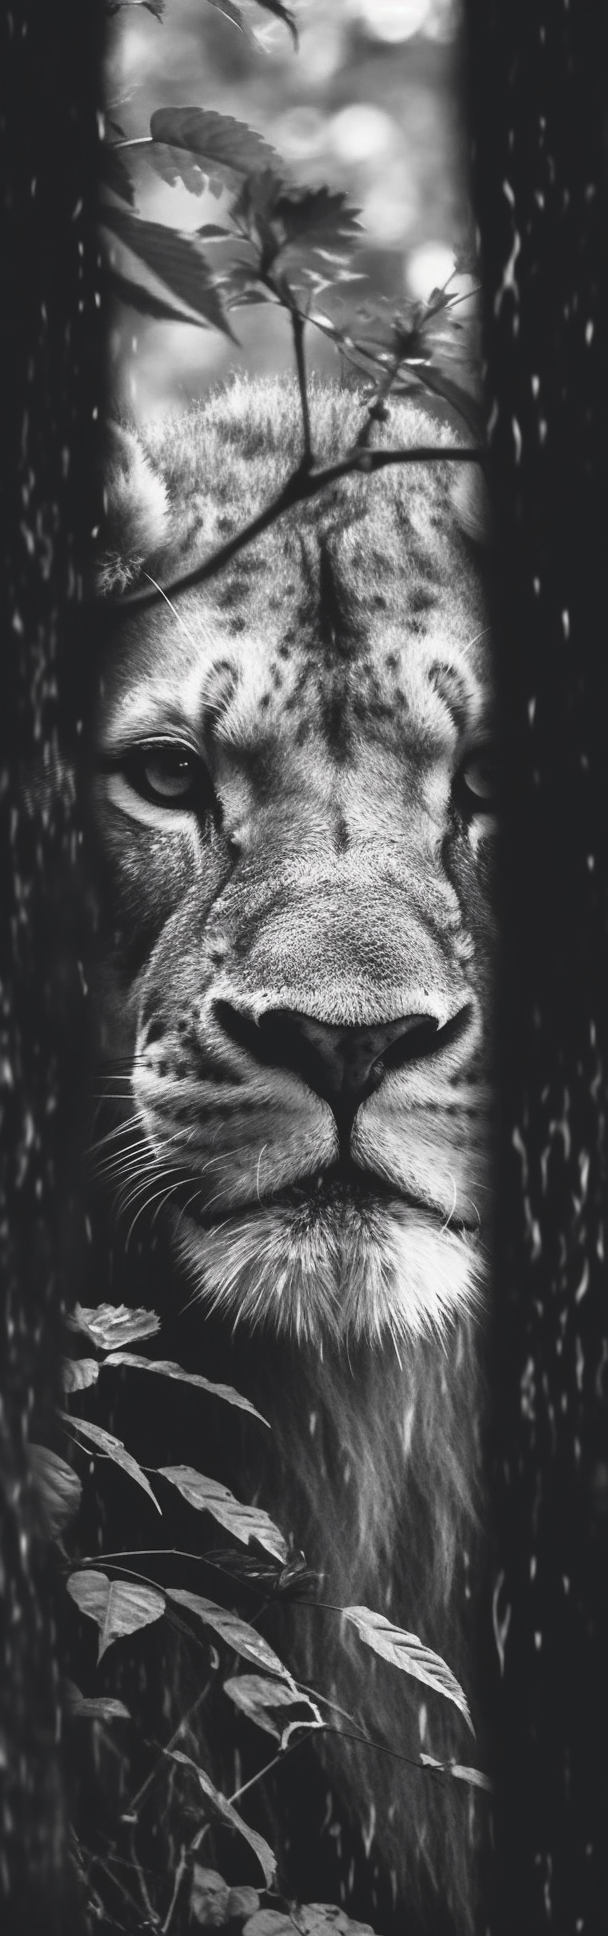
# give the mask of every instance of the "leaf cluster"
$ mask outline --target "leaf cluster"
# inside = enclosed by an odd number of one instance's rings
[[[358,212],[345,194],[326,185],[309,188],[294,184],[288,166],[258,132],[232,117],[199,105],[158,108],[151,116],[149,134],[128,140],[114,127],[102,144],[101,168],[104,185],[101,224],[106,280],[113,292],[148,316],[187,322],[235,338],[233,311],[269,301],[283,309],[291,323],[321,329],[360,383],[376,416],[389,394],[438,395],[459,411],[476,436],[482,431],[470,328],[455,313],[463,297],[448,284],[424,302],[395,305],[375,295],[343,316],[343,284],[363,279],[353,257],[364,236]],[[197,197],[206,191],[222,201],[221,219],[186,235],[163,223],[146,222],[137,212],[137,172],[142,163],[171,185],[179,183]],[[298,45],[293,11],[276,0],[257,0],[257,4],[287,25]],[[242,8],[231,0],[208,0],[245,33],[249,27]],[[466,245],[456,260],[454,274],[473,273],[473,250]],[[312,308],[323,290],[330,303],[330,314]]]
[[[193,1511],[207,1515],[229,1535],[233,1548],[201,1552],[200,1565],[216,1567],[224,1586],[224,1601],[180,1585],[163,1586],[141,1570],[144,1553],[90,1556],[65,1567],[69,1598],[98,1631],[97,1662],[113,1647],[162,1620],[187,1636],[201,1631],[212,1651],[219,1642],[223,1694],[245,1721],[276,1744],[270,1767],[317,1734],[328,1733],[371,1745],[352,1719],[323,1695],[300,1684],[258,1627],[225,1602],[231,1583],[258,1593],[261,1613],[271,1598],[317,1599],[317,1580],[263,1508],[240,1503],[227,1487],[184,1464],[144,1469],[114,1433],[67,1409],[59,1418],[75,1449],[112,1461],[162,1509],[149,1475],[179,1493]],[[284,1906],[279,1895],[276,1858],[266,1839],[245,1820],[237,1806],[239,1795],[228,1797],[217,1788],[209,1771],[180,1745],[181,1725],[166,1746],[158,1746],[158,1766],[171,1765],[182,1783],[197,1793],[198,1827],[184,1846],[173,1881],[175,1900],[187,1891],[191,1919],[214,1929],[239,1920],[252,1936],[277,1936],[295,1926],[302,1936],[321,1936],[335,1928],[340,1936],[365,1930],[330,1905]],[[68,1323],[76,1348],[84,1340],[88,1355],[65,1357],[65,1393],[77,1397],[116,1368],[184,1381],[206,1395],[250,1414],[253,1428],[267,1425],[250,1401],[230,1386],[215,1384],[169,1360],[153,1358],[127,1348],[153,1339],[160,1328],[156,1312],[103,1304],[92,1310],[77,1306]],[[363,1645],[453,1703],[471,1728],[466,1695],[444,1661],[413,1635],[366,1607],[325,1609],[351,1625]],[[64,1561],[63,1535],[81,1505],[82,1485],[72,1466],[53,1451],[32,1447],[31,1462],[45,1535],[58,1541]],[[216,1871],[202,1869],[196,1858],[208,1824],[228,1828],[255,1853],[268,1901],[262,1906],[258,1891],[232,1892]],[[64,1690],[69,1718],[105,1729],[134,1723],[129,1707],[113,1693],[83,1693],[72,1680]],[[414,1765],[433,1774],[487,1787],[487,1776],[460,1763],[441,1763],[422,1753]],[[128,1818],[135,1828],[151,1775],[131,1807]],[[150,1549],[150,1556],[180,1558],[175,1548]],[[265,1776],[265,1768],[246,1787]]]
[[[235,118],[197,104],[155,109],[148,135],[127,139],[113,121],[104,130],[101,155],[102,195],[100,222],[103,273],[107,289],[144,315],[214,330],[235,342],[239,310],[268,302],[282,311],[291,330],[302,415],[303,446],[301,463],[282,491],[259,516],[185,578],[168,585],[140,587],[117,601],[119,607],[152,602],[170,591],[215,575],[231,557],[303,497],[315,495],[337,476],[391,462],[434,461],[438,449],[371,452],[369,466],[363,463],[376,423],[386,417],[390,396],[438,396],[458,412],[477,442],[473,450],[454,447],[454,459],[479,459],[485,432],[477,390],[474,339],[456,312],[464,298],[447,283],[424,303],[392,304],[376,295],[344,313],[344,284],[363,279],[356,265],[356,251],[364,237],[358,211],[343,192],[324,185],[308,188],[295,183],[284,161],[257,131]],[[311,327],[329,338],[353,382],[359,382],[366,412],[356,444],[337,469],[316,468],[312,451],[304,336]],[[221,201],[220,218],[188,233],[142,218],[137,210],[138,169],[143,163],[170,185],[180,184],[197,197],[206,191]],[[297,33],[292,9],[275,0],[250,0],[288,26],[297,47]],[[243,7],[229,0],[209,0],[242,32],[249,30]],[[474,253],[466,244],[453,273],[470,273]],[[317,307],[322,294],[327,308]]]

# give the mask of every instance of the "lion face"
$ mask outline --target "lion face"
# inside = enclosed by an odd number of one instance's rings
[[[105,654],[97,713],[99,764],[95,793],[112,933],[104,977],[103,1032],[107,1060],[128,1059],[132,1092],[125,1129],[136,1191],[171,1223],[175,1246],[194,1290],[230,1316],[314,1341],[436,1332],[478,1295],[489,1178],[492,786],[490,762],[492,700],[486,618],[479,586],[450,498],[450,466],[438,463],[350,481],[333,497],[285,517],[212,582],[119,622]],[[231,401],[198,416],[187,489],[171,438],[149,445],[144,462],[157,494],[166,489],[166,530],[149,545],[148,567],[159,578],[164,561],[244,520],[275,484],[269,469],[258,480],[261,444],[278,455],[296,433],[295,401],[268,387],[249,401],[239,446]],[[341,413],[317,400],[317,434],[328,450]],[[391,439],[420,439],[420,419],[398,411]],[[214,435],[220,441],[215,476],[231,485],[207,483],[202,455]],[[142,459],[139,450],[135,493],[141,530]],[[218,493],[225,521],[211,531]]]

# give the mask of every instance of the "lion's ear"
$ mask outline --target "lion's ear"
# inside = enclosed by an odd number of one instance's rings
[[[124,592],[137,576],[145,561],[153,556],[167,541],[170,522],[169,501],[165,483],[154,467],[135,430],[113,422],[107,427],[104,474],[104,524],[96,573],[96,586],[101,595]]]
[[[450,497],[457,521],[466,538],[476,546],[486,546],[490,543],[492,525],[489,495],[481,465],[474,463],[467,463],[460,466],[450,489]]]

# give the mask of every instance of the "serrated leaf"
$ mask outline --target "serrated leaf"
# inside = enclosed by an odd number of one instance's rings
[[[69,1328],[82,1333],[99,1349],[105,1350],[119,1347],[155,1334],[160,1330],[160,1319],[155,1312],[146,1311],[140,1308],[133,1309],[124,1305],[116,1306],[104,1303],[94,1308],[86,1308],[77,1303],[73,1312],[68,1314],[65,1321]]]
[[[353,1625],[364,1643],[395,1667],[430,1687],[453,1702],[462,1714],[472,1732],[474,1731],[465,1694],[459,1683],[442,1658],[425,1646],[416,1635],[407,1632],[394,1625],[384,1616],[365,1607],[343,1608],[343,1617]]]
[[[285,1731],[273,1718],[273,1710],[297,1706],[307,1710],[306,1714],[291,1723],[291,1727],[320,1727],[324,1725],[318,1708],[306,1695],[287,1683],[259,1675],[244,1675],[231,1677],[223,1683],[223,1690],[238,1708],[256,1725],[283,1743]]]
[[[254,1538],[274,1557],[285,1563],[288,1557],[288,1549],[284,1537],[264,1510],[241,1504],[223,1484],[207,1478],[189,1466],[177,1465],[158,1469],[160,1474],[178,1489],[187,1502],[196,1509],[207,1511],[227,1530],[247,1544]]]
[[[164,181],[172,185],[182,182],[189,191],[199,195],[208,187],[234,187],[244,175],[281,164],[275,151],[257,132],[233,117],[196,106],[157,109],[150,120],[151,144],[144,146],[145,158]]]
[[[189,1768],[195,1773],[204,1796],[211,1806],[212,1813],[238,1832],[248,1843],[255,1852],[263,1872],[267,1889],[272,1888],[276,1880],[276,1859],[269,1845],[261,1835],[244,1822],[232,1804],[217,1790],[207,1774],[184,1751],[167,1749],[164,1752],[174,1761]]]
[[[129,1711],[121,1700],[106,1696],[84,1697],[76,1684],[69,1680],[64,1683],[64,1693],[66,1709],[70,1715],[76,1718],[85,1718],[95,1720],[131,1719]]]
[[[363,229],[358,218],[359,212],[344,193],[322,186],[317,189],[283,190],[277,203],[277,213],[285,232],[285,249],[304,246],[307,252],[318,252],[331,259],[340,260],[345,250],[357,244]]]
[[[151,1360],[142,1355],[125,1352],[111,1352],[102,1363],[101,1369],[108,1365],[125,1365],[154,1372],[186,1383],[245,1411],[267,1426],[268,1422],[257,1410],[250,1401],[230,1386],[214,1383],[198,1373],[189,1373],[172,1361]]]
[[[296,291],[305,291],[308,302],[313,290],[318,294],[347,264],[347,256],[362,234],[357,211],[341,191],[332,191],[324,187],[314,190],[290,188],[276,172],[267,169],[247,177],[231,205],[230,214],[237,230],[252,246],[258,278],[270,285],[285,307],[293,308]],[[329,262],[333,277],[328,278],[326,266]]]
[[[197,238],[184,234],[163,224],[147,221],[125,209],[108,205],[99,212],[101,221],[136,258],[186,307],[205,324],[215,328],[232,338],[232,332],[210,269]]]
[[[94,1620],[100,1629],[98,1661],[116,1640],[155,1622],[165,1611],[165,1596],[159,1589],[136,1582],[111,1580],[104,1573],[89,1569],[71,1574],[67,1582],[68,1591],[82,1613]]]
[[[199,1926],[207,1928],[222,1928],[227,1919],[230,1890],[224,1878],[216,1871],[195,1863],[193,1870],[190,1901],[190,1915]]]
[[[85,1389],[97,1382],[100,1367],[97,1361],[91,1358],[77,1359],[64,1358],[62,1365],[62,1377],[63,1387],[67,1394],[80,1390]]]
[[[48,1448],[31,1442],[26,1450],[33,1483],[45,1530],[49,1538],[58,1538],[78,1510],[82,1495],[82,1485],[77,1475],[66,1461]]]
[[[234,1613],[201,1596],[184,1589],[167,1589],[167,1598],[195,1614],[204,1624],[212,1629],[229,1649],[293,1687],[294,1683],[291,1674],[262,1636]]]
[[[73,1430],[92,1443],[95,1448],[121,1467],[148,1495],[158,1511],[162,1511],[146,1476],[136,1460],[126,1449],[120,1440],[102,1428],[80,1418],[60,1411],[59,1415]]]
[[[200,318],[171,301],[168,295],[163,299],[147,280],[145,270],[135,279],[121,273],[114,267],[107,267],[100,278],[103,286],[138,313],[155,319],[186,323],[196,327],[206,327]]]

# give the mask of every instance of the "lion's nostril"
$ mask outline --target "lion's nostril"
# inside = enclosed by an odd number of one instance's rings
[[[443,1039],[444,1031],[435,1015],[419,1013],[372,1026],[335,1026],[300,1012],[281,1009],[267,1010],[256,1023],[228,1002],[216,1003],[216,1016],[223,1030],[262,1065],[293,1070],[318,1096],[328,1101],[340,1123],[351,1122],[361,1102],[378,1087],[386,1071],[433,1052],[437,1038]]]
[[[433,1016],[420,1015],[370,1027],[336,1027],[303,1014],[272,1010],[262,1020],[261,1026],[270,1041],[282,1046],[286,1056],[311,1088],[330,1102],[335,1113],[351,1115],[363,1100],[378,1087],[384,1074],[385,1060],[395,1050],[406,1049],[399,1059],[406,1059],[408,1048],[420,1054],[438,1027]]]

